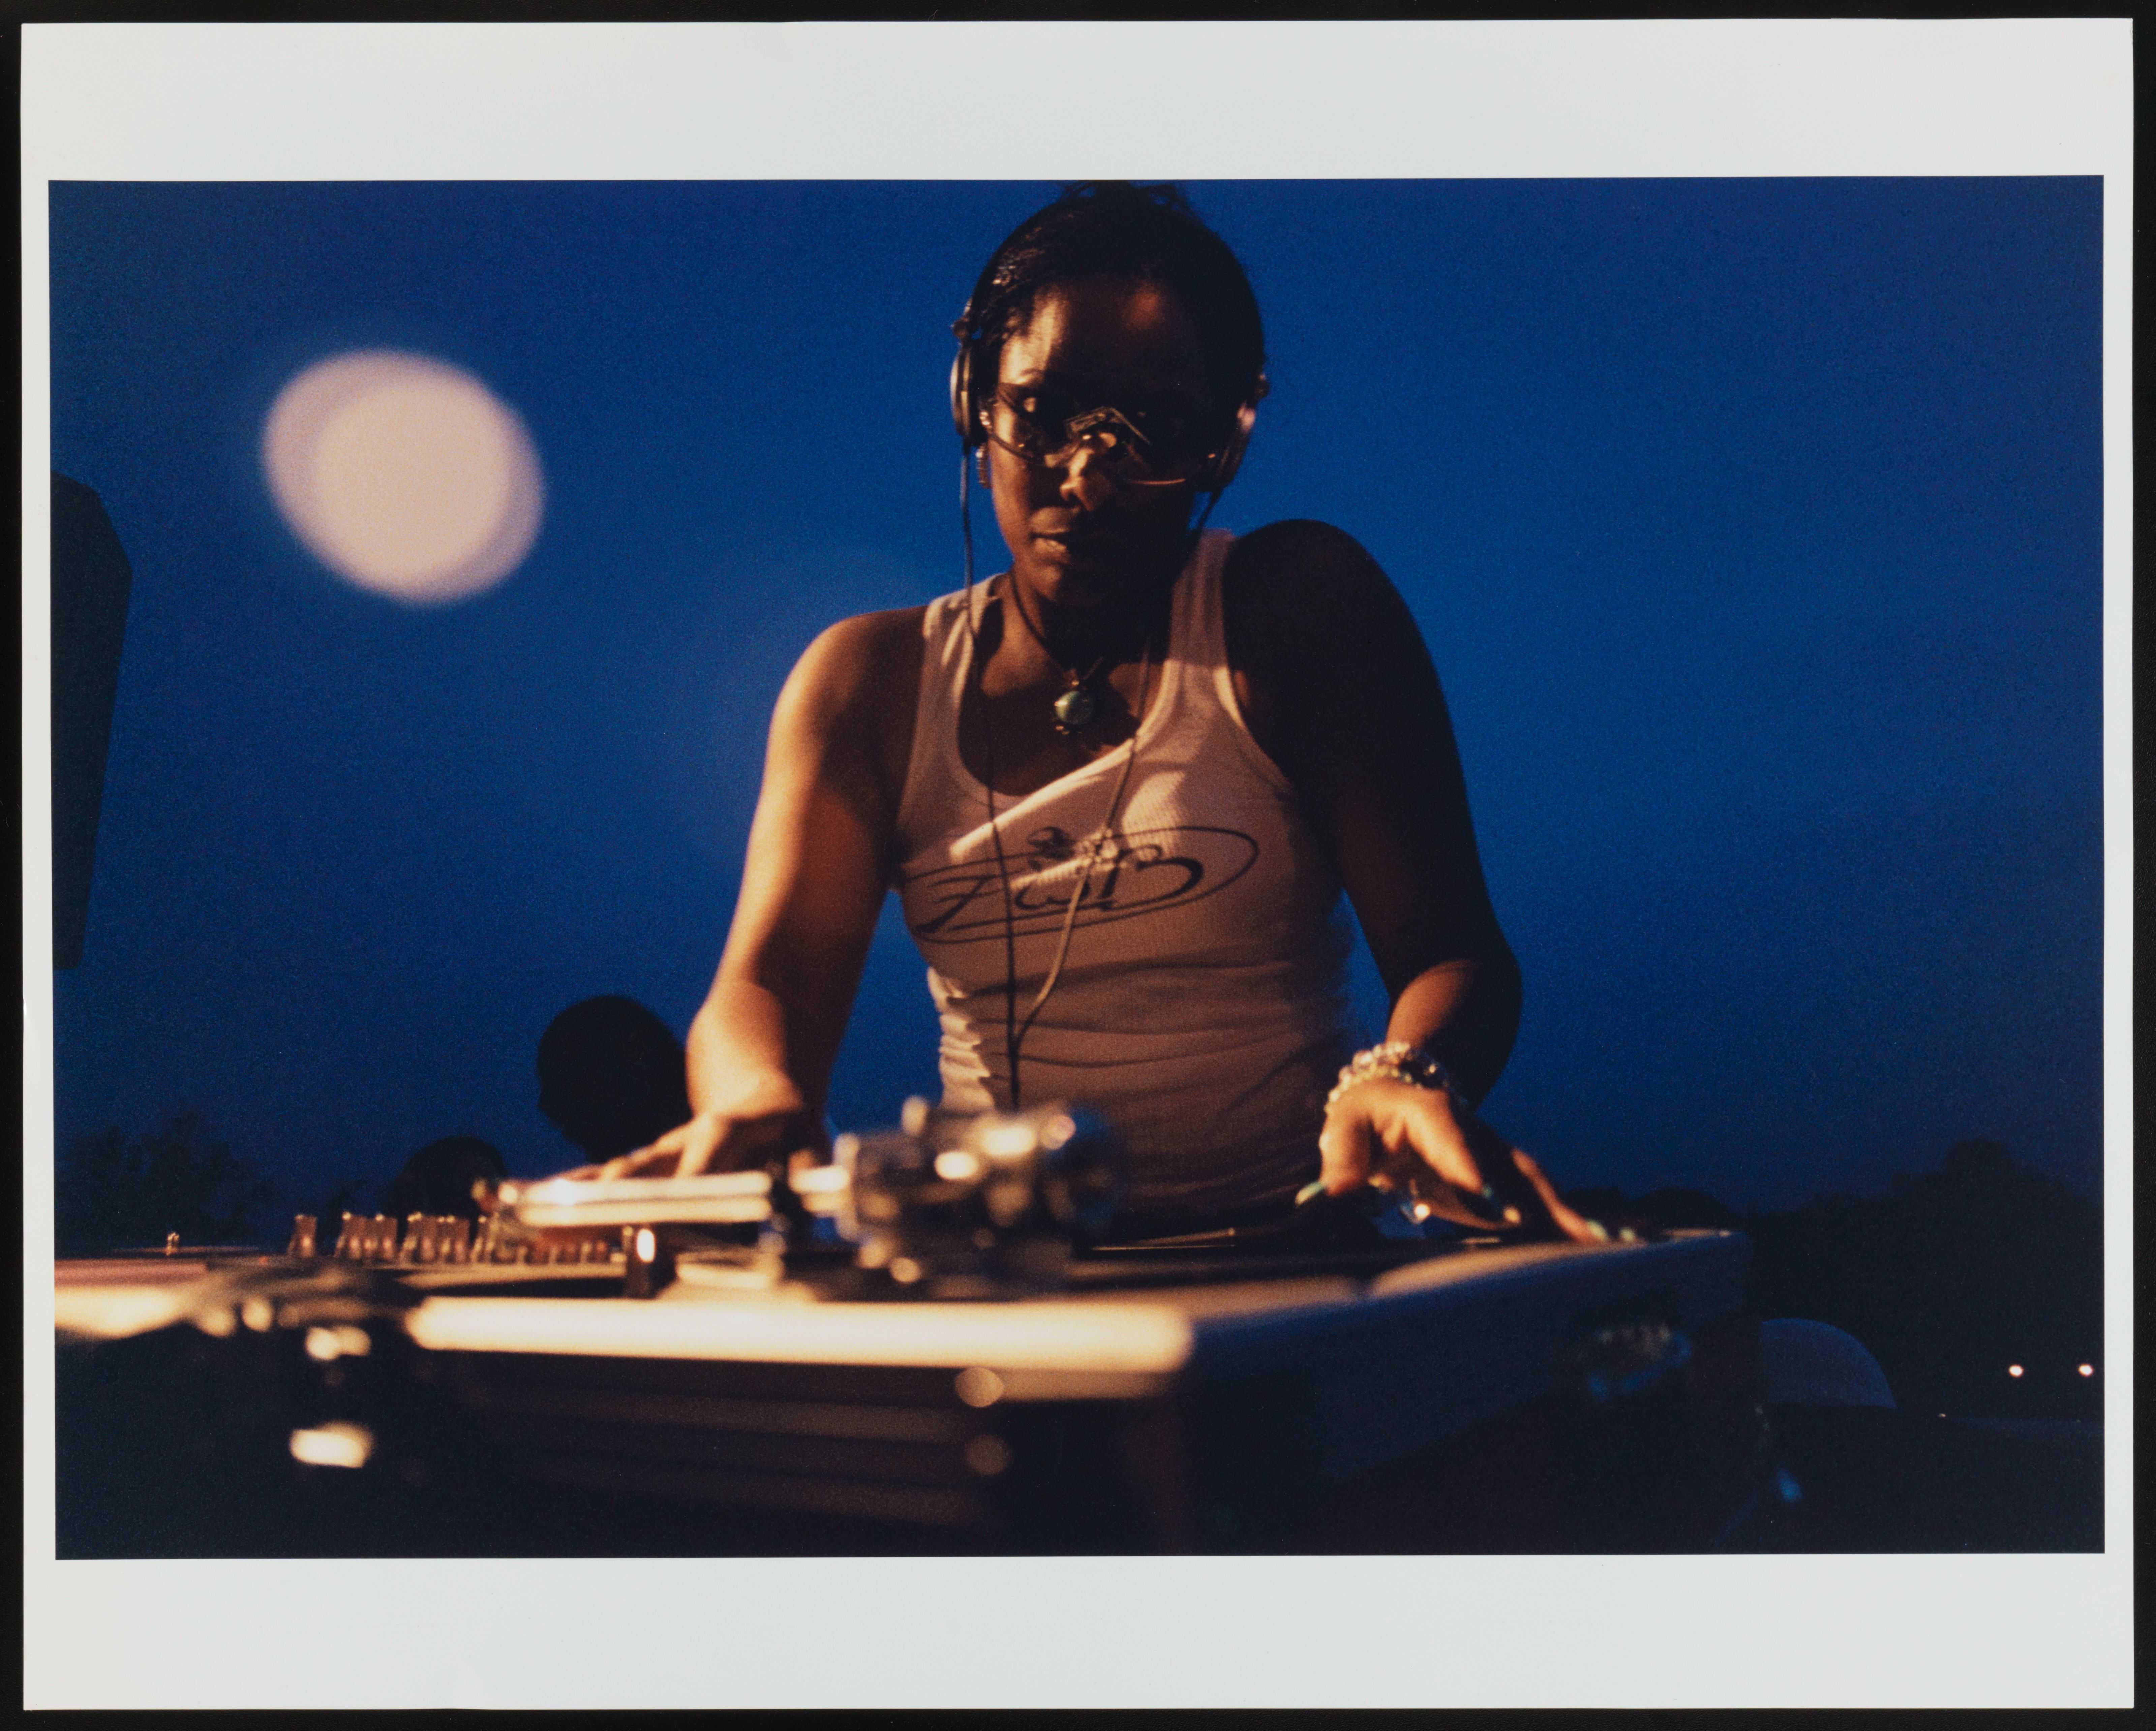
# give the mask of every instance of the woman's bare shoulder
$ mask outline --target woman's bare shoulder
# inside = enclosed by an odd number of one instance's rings
[[[904,685],[907,714],[919,674],[925,607],[916,606],[862,614],[839,620],[820,632],[799,658],[790,682],[818,711],[834,714],[866,704],[880,712],[893,697],[893,686]]]
[[[886,803],[895,811],[909,759],[921,666],[923,606],[862,614],[841,620],[820,632],[801,656],[788,681],[774,721],[774,739],[786,738],[828,766],[852,761],[872,769]]]
[[[1223,577],[1232,597],[1262,607],[1285,607],[1298,608],[1320,600],[1338,602],[1390,592],[1391,586],[1379,566],[1361,544],[1342,530],[1317,520],[1282,520],[1239,536],[1230,552]]]
[[[1405,604],[1377,561],[1352,535],[1328,524],[1306,519],[1271,523],[1237,539],[1223,574],[1224,617],[1231,663],[1264,679],[1290,680],[1312,666],[1351,668],[1379,645],[1408,636],[1420,643]]]

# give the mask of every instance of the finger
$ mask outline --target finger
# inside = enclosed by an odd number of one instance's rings
[[[1481,1192],[1484,1180],[1469,1141],[1471,1120],[1464,1121],[1446,1095],[1425,1093],[1417,1095],[1413,1112],[1406,1117],[1409,1145],[1423,1165],[1452,1188],[1471,1197]]]
[[[680,1178],[696,1175],[714,1167],[716,1157],[737,1125],[733,1119],[698,1118],[670,1134],[670,1139],[675,1139],[680,1153],[674,1174]]]
[[[1406,1178],[1405,1186],[1412,1200],[1411,1214],[1418,1221],[1435,1217],[1476,1231],[1488,1232],[1501,1225],[1476,1206],[1476,1201],[1442,1180],[1425,1166]]]
[[[605,1163],[599,1170],[599,1177],[608,1180],[632,1176],[664,1176],[673,1170],[680,1157],[675,1149],[665,1145],[667,1138],[659,1142],[630,1152]]]
[[[1477,1119],[1467,1126],[1468,1145],[1479,1174],[1475,1187],[1486,1206],[1508,1226],[1560,1229],[1548,1210],[1545,1196],[1526,1176],[1516,1160],[1517,1151],[1506,1138]]]
[[[1567,1205],[1537,1162],[1523,1150],[1516,1149],[1510,1151],[1513,1165],[1528,1179],[1553,1219],[1568,1237],[1578,1242],[1606,1242],[1609,1233]]]
[[[1340,1196],[1369,1180],[1373,1170],[1375,1139],[1366,1109],[1358,1108],[1350,1096],[1328,1112],[1318,1140],[1322,1160],[1321,1180],[1327,1194]]]
[[[598,1177],[610,1179],[632,1175],[662,1175],[676,1169],[685,1143],[698,1127],[698,1121],[693,1120],[662,1134],[649,1144],[608,1161],[597,1169]]]

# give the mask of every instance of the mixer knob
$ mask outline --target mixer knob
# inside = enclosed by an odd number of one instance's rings
[[[622,1246],[624,1259],[624,1295],[633,1298],[651,1298],[672,1282],[675,1272],[672,1250],[650,1226],[631,1226],[622,1228]]]

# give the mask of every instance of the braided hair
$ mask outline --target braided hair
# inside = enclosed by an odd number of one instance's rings
[[[1157,284],[1172,292],[1199,329],[1213,387],[1224,412],[1257,397],[1265,364],[1263,330],[1257,302],[1242,267],[1225,243],[1199,218],[1181,191],[1170,184],[1139,185],[1127,182],[1086,182],[1075,184],[1019,225],[997,248],[978,279],[958,335],[971,349],[974,378],[993,380],[997,375],[1001,346],[1028,320],[1043,292],[1052,286],[1098,277],[1123,278]]]

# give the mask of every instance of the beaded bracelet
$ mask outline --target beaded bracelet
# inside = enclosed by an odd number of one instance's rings
[[[1404,1042],[1388,1042],[1358,1052],[1342,1068],[1325,1104],[1328,1112],[1343,1094],[1359,1083],[1373,1079],[1397,1079],[1421,1088],[1448,1093],[1465,1109],[1469,1102],[1445,1066],[1419,1047]]]

